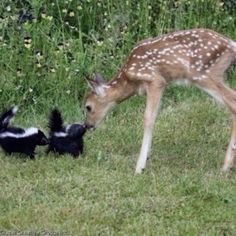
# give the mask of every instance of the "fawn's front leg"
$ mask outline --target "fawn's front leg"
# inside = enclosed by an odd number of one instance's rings
[[[151,147],[152,135],[153,130],[156,117],[161,97],[164,87],[163,85],[161,86],[152,82],[147,85],[146,94],[146,106],[144,116],[144,132],[141,149],[139,157],[137,162],[136,169],[135,173],[141,173],[143,169],[144,169],[146,165],[146,161]]]

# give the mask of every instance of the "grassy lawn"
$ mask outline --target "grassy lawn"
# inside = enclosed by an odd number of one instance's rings
[[[85,137],[85,152],[81,158],[74,159],[68,155],[60,156],[46,155],[43,147],[37,148],[37,158],[33,161],[16,155],[8,157],[0,150],[0,235],[123,235],[182,235],[236,235],[236,167],[227,173],[221,173],[221,169],[230,134],[230,120],[228,112],[206,95],[193,88],[180,88],[172,84],[165,92],[155,128],[151,157],[148,161],[146,171],[141,175],[135,176],[134,171],[142,140],[142,121],[145,99],[141,97],[134,97],[116,107],[106,118],[97,130],[87,133]],[[100,72],[108,81],[117,72],[135,43],[140,40],[179,30],[194,28],[209,28],[236,40],[236,2],[231,0],[178,0],[174,1],[158,0],[125,0],[94,1],[90,0],[77,1],[1,0],[0,6],[0,110],[14,104],[20,107],[13,123],[25,127],[37,126],[47,132],[48,112],[57,105],[68,123],[84,120],[82,104],[87,85],[85,78],[90,76],[95,72]],[[236,71],[234,67],[228,74],[231,87],[236,88]]]
[[[35,161],[14,157],[7,157],[1,154],[0,227],[5,230],[25,230],[38,231],[43,230],[63,232],[73,235],[236,235],[236,176],[235,168],[226,174],[220,172],[229,135],[229,127],[230,123],[227,112],[221,106],[216,106],[212,100],[204,95],[199,95],[183,101],[172,102],[165,96],[156,126],[151,157],[144,173],[139,176],[134,176],[134,169],[140,146],[142,134],[142,113],[144,99],[136,97],[122,104],[113,111],[96,131],[92,133],[87,133],[85,140],[86,150],[82,158],[77,159],[67,156],[56,157],[52,155],[45,156],[43,148],[38,150],[38,156]]]

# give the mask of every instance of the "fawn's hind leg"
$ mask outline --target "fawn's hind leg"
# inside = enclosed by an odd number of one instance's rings
[[[232,116],[232,124],[231,135],[230,142],[229,142],[225,157],[224,164],[222,170],[225,171],[226,171],[232,167],[233,167],[234,161],[234,156],[236,148],[236,116],[234,113]]]
[[[209,77],[210,78],[203,80],[205,81],[198,82],[198,85],[201,87],[218,100],[222,102],[223,104],[227,106],[232,115],[232,121],[231,136],[226,153],[224,163],[222,170],[225,171],[229,170],[233,165],[234,161],[234,156],[236,148],[236,91],[233,90],[224,84],[222,80],[218,79],[216,80]]]

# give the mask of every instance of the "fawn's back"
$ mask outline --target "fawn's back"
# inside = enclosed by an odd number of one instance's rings
[[[217,77],[222,76],[225,70],[232,62],[235,58],[236,50],[236,43],[233,41],[213,31],[205,29],[196,29],[192,30],[189,30],[172,33],[155,38],[141,41],[136,45],[132,51],[124,68],[129,78],[152,81],[158,72],[167,82],[178,79],[187,79],[192,81],[197,80],[201,80],[210,74],[212,75],[217,74]]]

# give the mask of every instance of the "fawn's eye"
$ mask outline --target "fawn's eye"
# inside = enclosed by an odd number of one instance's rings
[[[86,111],[89,112],[91,112],[92,109],[91,106],[87,105],[86,107]]]

